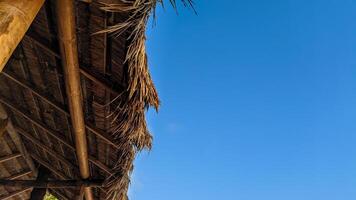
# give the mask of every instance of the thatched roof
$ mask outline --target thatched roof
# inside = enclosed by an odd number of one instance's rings
[[[95,199],[126,199],[134,159],[137,152],[144,149],[150,149],[152,145],[152,137],[148,131],[145,119],[145,110],[151,106],[158,110],[159,99],[148,70],[145,48],[145,33],[147,21],[159,0],[101,0],[83,1],[76,0],[75,5],[76,28],[79,60],[86,132],[87,136],[90,171],[90,178],[105,179],[105,187],[93,189]],[[58,41],[57,19],[55,15],[53,0],[47,0],[31,26],[0,75],[0,101],[5,112],[0,111],[0,123],[7,125],[7,130],[2,136],[0,152],[0,178],[33,179],[36,175],[36,167],[40,164],[51,170],[51,179],[75,179],[80,177],[68,102],[68,97],[65,91],[65,83]],[[0,199],[27,199],[32,188],[14,188],[0,187]],[[81,188],[74,189],[51,189],[51,192],[61,199],[74,199]],[[10,123],[5,123],[8,117]]]

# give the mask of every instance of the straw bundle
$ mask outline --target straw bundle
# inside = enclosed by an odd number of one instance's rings
[[[127,77],[128,77],[127,90],[116,99],[116,103],[117,107],[112,114],[112,122],[113,126],[111,132],[117,140],[117,144],[121,145],[120,151],[118,157],[115,170],[117,173],[107,179],[108,194],[106,199],[111,200],[117,199],[124,200],[128,199],[127,192],[130,180],[130,174],[133,169],[133,162],[137,151],[145,149],[151,149],[152,145],[152,137],[147,128],[145,117],[145,111],[150,107],[154,107],[157,111],[160,103],[157,92],[154,85],[149,72],[145,44],[146,37],[145,34],[147,22],[151,14],[154,15],[157,4],[163,5],[163,0],[138,0],[132,1],[122,0],[120,3],[112,4],[103,3],[101,9],[107,12],[122,12],[129,13],[129,18],[124,22],[111,26],[104,30],[97,33],[108,33],[116,36],[121,34],[128,30],[131,33],[128,39],[130,43],[128,47],[125,61],[128,67]],[[192,6],[192,0],[181,0],[184,6]],[[176,9],[176,0],[170,0],[171,5]]]

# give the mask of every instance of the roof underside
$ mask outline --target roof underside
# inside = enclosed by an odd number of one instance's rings
[[[75,150],[74,139],[68,105],[60,53],[58,45],[57,28],[53,1],[48,0],[41,9],[29,30],[13,54],[0,78],[0,101],[6,111],[26,150],[36,165],[41,164],[50,169],[53,179],[79,179],[80,175]],[[111,37],[107,34],[92,34],[105,29],[109,26],[124,21],[128,18],[128,14],[106,12],[100,9],[101,4],[94,0],[90,3],[75,0],[75,11],[77,28],[78,53],[81,72],[81,83],[83,94],[83,109],[85,118],[91,178],[105,179],[119,173],[128,173],[131,169],[120,165],[120,160],[125,160],[126,153],[123,153],[120,138],[114,138],[112,132],[113,124],[111,115],[120,103],[110,102],[127,88],[128,72],[127,66],[124,61],[129,43],[129,30],[115,37]],[[33,170],[26,160],[26,156],[22,155],[4,162],[0,162],[0,177],[5,179],[20,173],[26,174],[17,178],[26,180],[35,178]],[[8,130],[0,141],[0,158],[20,152],[19,145],[17,145]],[[79,188],[75,189],[60,189],[50,191],[61,199],[73,199],[79,194]],[[0,187],[0,199],[27,188],[10,188]],[[107,189],[92,188],[96,199],[105,199]],[[27,199],[31,189],[26,189],[29,191],[11,197],[11,199]],[[127,188],[121,188],[126,195]],[[112,0],[106,3],[116,2]]]

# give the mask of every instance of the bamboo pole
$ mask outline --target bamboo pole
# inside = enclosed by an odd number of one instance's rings
[[[44,2],[44,0],[0,0],[0,62],[0,72],[1,72],[17,46],[25,34]]]
[[[76,152],[82,179],[88,179],[90,176],[87,146],[87,140],[86,136],[82,100],[82,94],[80,84],[80,74],[78,56],[77,44],[75,27],[74,4],[73,0],[57,0],[56,3],[58,31],[60,49],[61,51],[62,63],[65,75],[66,87],[72,123],[75,136]],[[85,187],[85,200],[94,200],[92,191],[90,187]]]

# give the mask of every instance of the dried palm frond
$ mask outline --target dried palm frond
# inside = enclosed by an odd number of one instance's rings
[[[108,191],[106,200],[127,200],[127,192],[130,180],[130,174],[133,169],[133,163],[137,151],[144,149],[151,149],[152,143],[152,137],[147,128],[145,117],[145,111],[151,106],[158,110],[160,102],[154,85],[150,75],[148,67],[145,43],[146,37],[145,35],[147,22],[151,14],[154,15],[157,4],[163,5],[163,0],[123,0],[118,3],[113,4],[103,3],[101,9],[107,12],[123,12],[128,13],[129,17],[124,22],[111,26],[104,30],[100,31],[94,34],[107,33],[117,36],[127,31],[131,32],[128,38],[129,44],[127,50],[125,62],[127,65],[127,87],[125,92],[115,99],[116,108],[111,115],[113,127],[110,131],[116,140],[120,150],[115,168],[116,173],[108,178],[106,182],[106,186]],[[193,6],[192,0],[181,0],[184,6]],[[176,0],[169,0],[174,9],[177,11]]]

